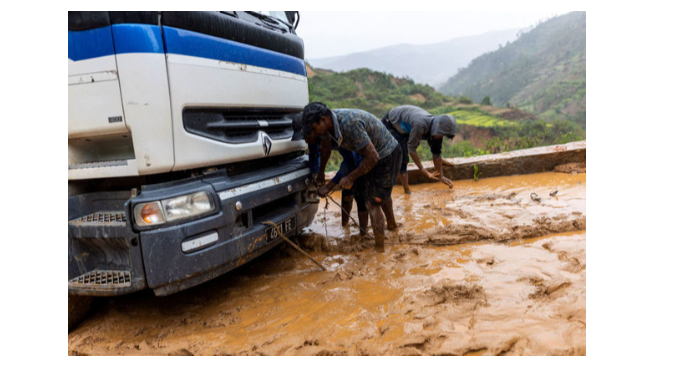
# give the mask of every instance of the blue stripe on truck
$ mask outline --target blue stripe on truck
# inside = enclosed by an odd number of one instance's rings
[[[163,27],[165,38],[165,52],[159,26],[136,24],[117,24],[111,26],[84,31],[68,31],[69,37],[68,58],[75,61],[90,59],[114,54],[139,53],[165,53],[192,56],[262,67],[306,76],[306,68],[303,60],[287,55],[241,43],[195,32],[169,27]],[[113,49],[113,40],[115,45]]]
[[[68,58],[75,61],[90,59],[114,54],[113,41],[111,31],[111,26],[77,32],[73,31],[68,31]]]

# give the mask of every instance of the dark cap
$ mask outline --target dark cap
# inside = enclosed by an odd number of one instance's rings
[[[319,121],[322,116],[326,116],[329,114],[329,110],[325,104],[318,102],[313,102],[307,105],[306,105],[302,113],[302,134],[303,138],[308,138],[311,132],[313,123]]]

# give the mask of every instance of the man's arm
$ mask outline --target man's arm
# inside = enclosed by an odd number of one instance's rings
[[[319,196],[324,197],[330,193],[334,188],[337,184],[333,179],[326,184],[320,187],[317,192]]]
[[[340,151],[341,156],[342,154],[343,159],[340,165],[339,169],[334,177],[328,183],[324,185],[319,188],[317,193],[321,196],[325,196],[333,190],[335,186],[339,184],[342,179],[351,171],[355,168],[355,162],[352,155],[353,153],[349,151]]]
[[[438,170],[433,173],[428,172],[422,165],[421,159],[416,151],[422,137],[422,129],[416,126],[412,128],[408,142],[408,146],[407,150],[414,163],[418,167],[419,171],[423,173],[427,178],[434,179],[438,179]]]
[[[379,160],[379,156],[371,141],[369,141],[364,147],[356,152],[362,155],[362,162],[354,171],[343,178],[340,182],[341,187],[348,189],[352,187],[354,180],[369,172],[377,163]]]
[[[431,173],[425,169],[422,165],[421,160],[418,155],[416,151],[411,151],[413,152],[409,152],[410,156],[413,160],[415,164],[421,172],[429,178],[434,180],[438,179],[438,171]]]
[[[442,168],[443,164],[443,160],[441,156],[441,155],[436,156],[435,154],[433,157],[433,161],[436,172],[433,174],[437,175],[439,180],[445,184],[450,188],[452,188],[453,184],[451,180],[443,176],[443,170]]]
[[[309,165],[312,182],[315,183],[316,181],[317,175],[319,171],[320,163],[320,144],[318,143],[308,144],[309,156],[308,155],[309,160]]]
[[[325,170],[327,163],[330,158],[331,150],[331,142],[330,138],[325,138],[321,140],[321,159],[319,173],[317,177],[317,183],[322,185],[325,181]]]
[[[428,143],[432,154],[432,157],[436,172],[438,173],[438,179],[445,184],[450,188],[452,188],[453,184],[450,179],[443,177],[443,160],[441,154],[442,148],[443,138],[432,138],[434,137],[428,139]]]

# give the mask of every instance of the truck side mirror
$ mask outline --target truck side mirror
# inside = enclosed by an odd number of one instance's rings
[[[285,11],[285,13],[291,25],[293,25],[293,31],[296,30],[300,20],[299,12],[297,11]]]

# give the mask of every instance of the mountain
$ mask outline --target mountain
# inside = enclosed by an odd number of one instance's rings
[[[479,56],[440,87],[440,91],[452,95],[466,95],[476,101],[488,96],[495,106],[503,106],[508,103],[548,120],[563,119],[574,121],[584,128],[586,123],[586,12],[573,12],[544,21],[526,33],[521,33],[518,39],[495,51]]]
[[[315,67],[337,71],[347,71],[359,68],[367,68],[377,71],[390,73],[398,77],[409,77],[418,83],[436,86],[441,84],[476,57],[484,53],[494,50],[516,38],[517,29],[487,32],[481,35],[458,38],[444,42],[425,45],[402,44],[369,51],[350,54],[336,57],[308,60]]]

